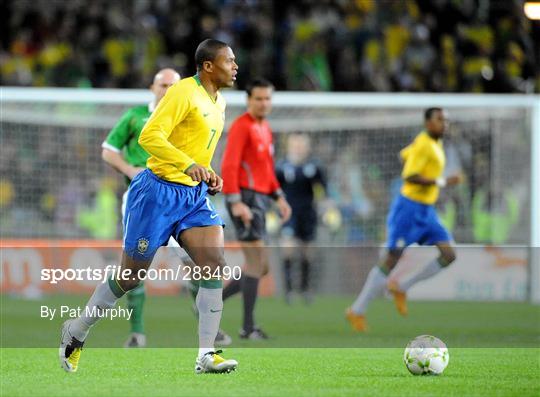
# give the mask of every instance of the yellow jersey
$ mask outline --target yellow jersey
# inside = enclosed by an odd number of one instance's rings
[[[400,151],[400,156],[404,162],[403,170],[401,175],[404,181],[401,191],[402,195],[414,201],[430,205],[435,203],[439,194],[439,188],[436,184],[427,186],[407,182],[405,179],[414,175],[419,175],[425,178],[436,179],[443,175],[446,160],[441,138],[437,140],[431,137],[426,131],[422,131],[416,137],[412,143]]]
[[[146,166],[158,177],[165,180],[190,186],[196,186],[199,182],[194,181],[185,172],[192,164],[196,163],[211,170],[211,161],[218,141],[224,128],[225,110],[225,101],[219,92],[215,101],[210,96],[200,82],[199,77],[195,75],[181,80],[169,87],[165,95],[161,100],[142,130],[138,142],[150,155]]]

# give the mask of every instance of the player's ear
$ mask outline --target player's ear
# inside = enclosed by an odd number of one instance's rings
[[[213,63],[210,61],[204,61],[203,64],[203,70],[207,72],[207,73],[211,73],[213,70]]]

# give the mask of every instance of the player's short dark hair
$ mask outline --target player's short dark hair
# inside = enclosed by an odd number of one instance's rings
[[[426,109],[424,113],[424,120],[426,121],[430,120],[435,112],[442,112],[443,110],[442,108],[438,107],[431,107],[427,109]]]
[[[249,98],[252,94],[252,92],[254,88],[269,88],[274,89],[274,85],[268,80],[263,78],[258,78],[249,82],[246,86],[246,92]]]
[[[199,44],[195,52],[195,61],[197,69],[198,70],[202,69],[204,61],[214,61],[217,55],[217,53],[221,48],[228,47],[228,44],[219,40],[213,39],[206,39]]]

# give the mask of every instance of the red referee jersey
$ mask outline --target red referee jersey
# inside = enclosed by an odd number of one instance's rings
[[[235,119],[229,130],[227,142],[222,162],[223,193],[227,195],[239,195],[241,188],[250,189],[265,194],[271,194],[279,190],[280,186],[275,174],[273,156],[273,142],[271,128],[266,120],[259,122],[247,112]]]

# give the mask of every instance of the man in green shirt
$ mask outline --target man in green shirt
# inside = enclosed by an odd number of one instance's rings
[[[153,111],[170,86],[180,80],[180,75],[172,69],[162,69],[155,76],[150,89],[154,96],[153,101],[147,105],[133,107],[127,110],[110,132],[102,145],[102,157],[105,162],[124,175],[128,185],[135,176],[146,168],[146,161],[150,155],[138,144],[138,139],[143,127]],[[145,347],[146,341],[142,312],[145,299],[145,290],[142,282],[138,287],[127,293],[128,307],[134,311],[130,319],[131,333],[124,347]],[[123,194],[122,207],[122,216],[124,216],[127,191]],[[179,247],[178,243],[171,237],[167,246]]]

